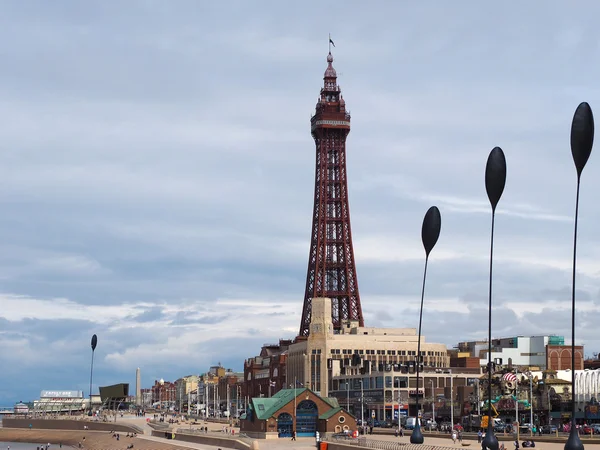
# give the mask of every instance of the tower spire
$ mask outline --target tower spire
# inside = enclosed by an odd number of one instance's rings
[[[360,326],[364,326],[355,266],[349,211],[346,166],[346,138],[350,130],[350,115],[346,110],[345,102],[337,82],[337,75],[333,65],[333,57],[330,52],[327,57],[328,65],[324,74],[324,84],[317,103],[315,113],[311,119],[311,132],[315,142],[316,150],[315,190],[312,229],[305,294],[299,336],[309,335],[313,298],[326,297],[331,298],[331,315],[334,332],[339,332],[347,321],[357,321]]]

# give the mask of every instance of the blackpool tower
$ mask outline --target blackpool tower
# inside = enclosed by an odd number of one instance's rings
[[[345,103],[340,88],[337,84],[337,74],[332,65],[333,58],[330,52],[327,57],[328,65],[324,75],[324,85],[320,93],[315,112],[311,119],[311,131],[316,147],[316,159],[314,204],[311,239],[304,301],[299,336],[308,336],[311,317],[312,298],[330,297],[334,332],[339,332],[345,321],[357,321],[360,326],[364,326],[356,273],[351,230],[348,197],[346,163],[346,138],[350,130],[350,115],[346,110]]]

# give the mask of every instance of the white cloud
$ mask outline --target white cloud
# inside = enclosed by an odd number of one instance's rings
[[[508,181],[497,215],[494,287],[495,334],[561,333],[567,335],[575,174],[569,149],[569,126],[574,109],[581,100],[597,100],[598,47],[594,42],[598,5],[590,3],[585,17],[567,6],[509,8],[502,5],[465,8],[454,5],[387,5],[386,14],[356,2],[338,10],[335,27],[316,3],[302,6],[198,3],[165,4],[141,2],[132,6],[106,2],[83,7],[38,5],[38,20],[19,4],[7,6],[0,20],[0,45],[5,69],[0,75],[0,140],[4,145],[0,157],[0,281],[0,366],[22,355],[23,367],[40,360],[46,377],[62,375],[66,384],[79,384],[75,368],[87,359],[89,333],[103,336],[98,360],[106,363],[106,380],[144,364],[168,377],[204,370],[224,347],[233,367],[258,350],[260,342],[295,336],[304,293],[312,211],[314,148],[308,123],[322,82],[329,30],[335,39],[334,62],[353,122],[347,148],[350,201],[357,272],[365,318],[385,326],[415,326],[423,262],[420,232],[422,217],[430,203],[442,209],[442,235],[431,256],[425,303],[424,335],[447,344],[485,336],[490,213],[483,183],[484,164],[491,148],[500,144],[508,158]],[[580,335],[591,349],[600,345],[593,333],[600,288],[600,243],[595,226],[600,216],[593,194],[600,189],[597,157],[593,153],[582,180],[578,270]],[[9,384],[25,399],[37,395],[40,373],[12,364]]]

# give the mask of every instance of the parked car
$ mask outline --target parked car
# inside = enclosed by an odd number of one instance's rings
[[[438,425],[435,421],[431,420],[429,420],[426,425],[426,428],[429,429],[433,429],[433,430],[437,429]]]
[[[507,427],[507,424],[503,423],[498,423],[494,424],[494,432],[499,433],[503,433]]]
[[[556,434],[557,430],[557,427],[554,425],[543,425],[541,428],[542,433],[545,434]]]

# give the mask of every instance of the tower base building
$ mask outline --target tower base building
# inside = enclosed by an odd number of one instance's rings
[[[481,366],[450,369],[450,358],[445,344],[427,343],[421,335],[422,378],[417,389],[415,367],[418,339],[416,328],[384,328],[362,327],[355,321],[346,322],[338,334],[334,328],[331,318],[331,301],[327,298],[314,298],[312,304],[312,312],[309,336],[305,339],[299,339],[288,347],[287,372],[287,386],[306,387],[321,396],[338,398],[339,403],[359,418],[367,412],[370,419],[373,415],[379,420],[392,420],[400,414],[416,414],[416,397],[425,398],[426,391],[432,398],[432,390],[448,398],[456,397],[461,386],[474,388],[482,374]],[[457,418],[461,412],[457,409]]]
[[[355,320],[345,323],[339,333],[335,333],[331,317],[331,301],[327,298],[314,298],[312,305],[312,313],[309,336],[304,340],[299,340],[290,346],[288,352],[287,370],[288,384],[296,383],[309,388],[322,396],[328,396],[333,387],[332,382],[333,378],[343,375],[354,375],[370,373],[374,371],[382,371],[389,366],[413,366],[416,359],[418,336],[415,328],[385,328],[361,327]],[[426,343],[422,335],[421,352],[424,367],[433,368],[442,368],[449,367],[450,361],[445,344]]]

